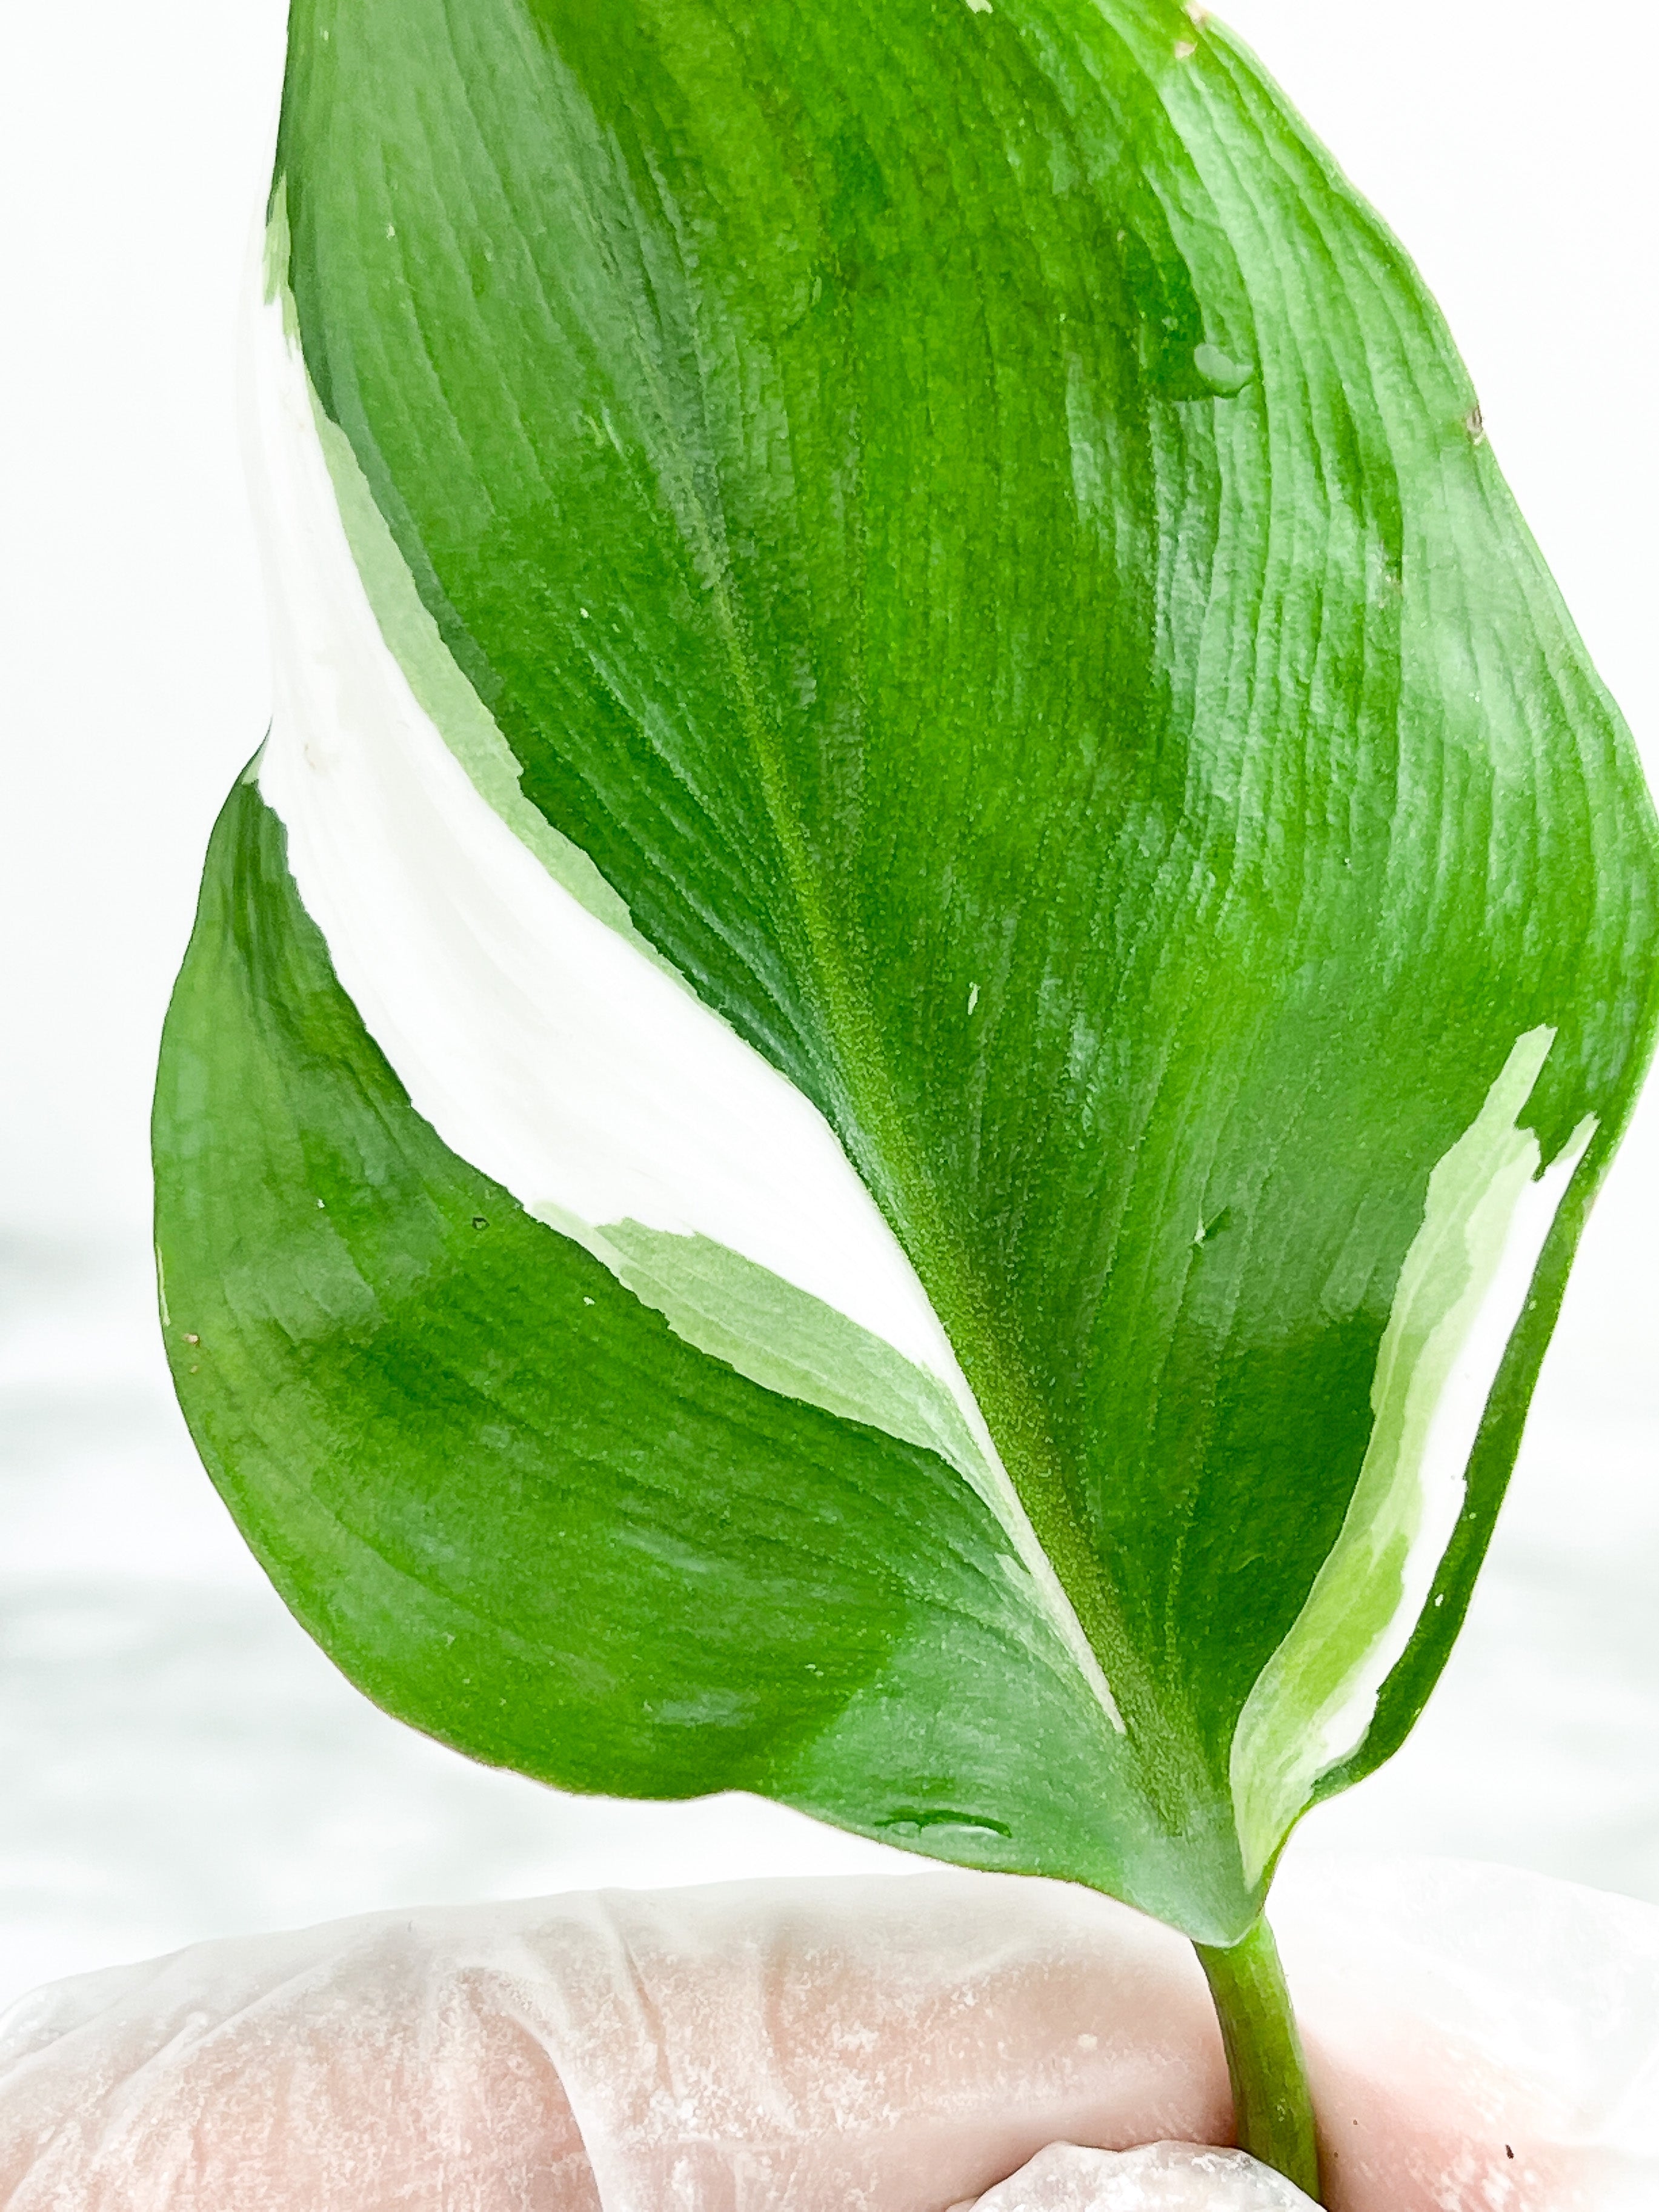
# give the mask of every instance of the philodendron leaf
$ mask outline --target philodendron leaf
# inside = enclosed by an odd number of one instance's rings
[[[1398,1745],[1443,1662],[1491,1526],[1583,1213],[1626,1116],[1654,1025],[1655,823],[1630,748],[1500,480],[1467,378],[1410,264],[1232,39],[1150,0],[295,0],[257,399],[280,675],[272,735],[223,815],[166,1038],[156,1121],[163,1293],[179,1392],[212,1474],[289,1605],[385,1707],[472,1753],[571,1787],[668,1796],[740,1786],[945,1858],[1091,1881],[1217,1945],[1243,1933],[1294,1820]]]

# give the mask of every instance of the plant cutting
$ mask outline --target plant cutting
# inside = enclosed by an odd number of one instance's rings
[[[1410,263],[1245,52],[1212,21],[1152,0],[294,0],[252,404],[278,667],[271,733],[221,816],[164,1042],[155,1119],[162,1315],[180,1398],[208,1468],[287,1603],[350,1678],[389,1711],[469,1753],[570,1789],[670,1798],[742,1788],[943,1861],[1090,1884],[1177,1928],[1198,1946],[1226,2042],[1239,2142],[1316,2195],[1315,2124],[1264,1900],[1295,1822],[1399,1747],[1446,1660],[1494,1520],[1575,1244],[1651,1048],[1659,837],[1633,752],[1501,481],[1468,378]]]

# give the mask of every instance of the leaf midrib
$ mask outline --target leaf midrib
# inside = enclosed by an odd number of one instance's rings
[[[913,1263],[962,1366],[1018,1498],[1099,1662],[1138,1748],[1153,1771],[1148,1779],[1171,1818],[1187,1795],[1153,1726],[1150,1683],[1125,1632],[1114,1593],[1095,1556],[1033,1381],[1023,1364],[1006,1357],[1007,1339],[945,1216],[932,1176],[899,1106],[877,1022],[846,955],[857,926],[829,912],[795,806],[776,732],[762,707],[720,536],[714,529],[675,432],[670,431],[712,586],[710,595],[770,826],[782,861],[808,983],[855,1122],[871,1137],[892,1190],[890,1224]]]

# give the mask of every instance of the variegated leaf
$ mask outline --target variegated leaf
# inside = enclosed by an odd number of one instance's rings
[[[1160,0],[295,0],[254,404],[280,680],[271,736],[222,819],[165,1045],[155,1123],[163,1294],[179,1391],[208,1465],[284,1596],[341,1665],[388,1709],[473,1753],[574,1788],[668,1796],[743,1786],[939,1856],[1094,1882],[1217,1944],[1243,1934],[1294,1820],[1398,1745],[1445,1660],[1493,1518],[1583,1214],[1625,1118],[1654,1028],[1655,823],[1628,743],[1502,485],[1465,374],[1408,263],[1235,40]]]

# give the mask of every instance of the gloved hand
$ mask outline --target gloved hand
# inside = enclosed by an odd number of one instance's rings
[[[1054,2152],[1018,2182],[995,2188],[1046,2146],[1226,2142],[1230,2111],[1218,2039],[1197,1964],[1181,1939],[1090,1892],[1040,1881],[945,1873],[611,1893],[370,1917],[291,1934],[202,1945],[162,1960],[79,1977],[25,1998],[0,2025],[0,2206],[15,2212],[938,2212],[992,2191],[985,2212],[1104,2212],[1176,2203],[1277,2211],[1296,2197],[1246,2162],[1171,2153],[1122,2163]],[[1290,1870],[1275,1890],[1274,1918],[1307,2041],[1333,2212],[1647,2212],[1659,2203],[1659,1910],[1510,1871],[1441,1863],[1331,1863]]]

